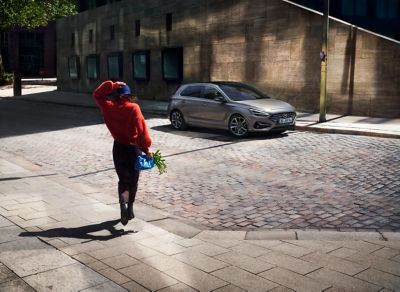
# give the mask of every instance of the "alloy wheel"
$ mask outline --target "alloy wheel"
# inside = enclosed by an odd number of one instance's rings
[[[229,128],[230,132],[235,136],[239,137],[243,137],[247,135],[248,131],[247,123],[245,118],[243,116],[236,114],[230,119]]]
[[[172,127],[176,129],[182,130],[185,129],[186,126],[183,115],[181,112],[176,110],[171,113],[171,119],[170,117]]]

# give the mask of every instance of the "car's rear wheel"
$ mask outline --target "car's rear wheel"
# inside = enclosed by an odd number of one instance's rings
[[[175,110],[171,112],[170,117],[171,124],[173,128],[178,130],[182,130],[186,129],[187,126],[185,122],[183,114],[178,110]]]
[[[239,138],[247,136],[248,132],[248,128],[246,120],[242,115],[238,114],[235,114],[230,118],[229,123],[229,132],[236,137],[240,137]]]

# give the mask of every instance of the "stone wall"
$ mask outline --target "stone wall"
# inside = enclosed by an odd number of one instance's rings
[[[124,64],[124,81],[135,88],[140,98],[167,100],[178,84],[163,82],[161,68],[161,50],[168,47],[183,47],[183,82],[224,80],[241,81],[255,85],[272,96],[291,102],[299,111],[318,112],[319,108],[320,53],[322,32],[322,16],[279,0],[147,0],[125,0],[84,12],[72,17],[57,20],[57,54],[59,90],[91,92],[100,82],[107,79],[106,57],[111,52],[123,52]],[[330,24],[328,59],[328,113],[392,117],[400,117],[400,44],[331,19]],[[132,77],[131,52],[148,48],[151,52],[150,80],[146,82],[135,82]],[[96,53],[100,55],[100,79],[92,82],[86,78],[85,56]],[[69,80],[67,58],[75,54],[81,57],[81,76],[79,80]],[[173,13],[172,32],[165,31],[165,13]],[[141,20],[141,35],[137,38],[134,31],[136,18]],[[110,25],[115,25],[115,41],[110,42],[108,31]],[[88,43],[88,32],[91,28],[95,34],[93,44]],[[76,32],[78,40],[73,48],[70,42],[72,32]]]

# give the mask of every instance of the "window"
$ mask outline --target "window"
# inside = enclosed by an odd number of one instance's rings
[[[376,17],[381,18],[395,18],[399,17],[399,11],[400,5],[399,0],[378,0],[380,1],[376,1],[376,10],[375,8],[376,13]]]
[[[341,11],[343,16],[353,16],[354,14],[354,5],[353,0],[342,0],[341,3],[341,5],[342,11]]]
[[[167,13],[166,16],[166,31],[172,31],[172,13]]]
[[[69,77],[72,79],[79,79],[79,66],[80,68],[79,61],[79,57],[77,56],[70,56],[68,59]]]
[[[110,27],[110,40],[114,40],[115,36],[115,27],[116,26],[112,25]]]
[[[93,29],[90,29],[89,32],[89,43],[92,44],[93,42]]]
[[[388,0],[388,18],[397,18],[399,17],[400,7],[400,1],[396,0]]]
[[[140,36],[140,20],[136,20],[135,23],[135,36]]]
[[[376,1],[376,16],[379,18],[386,18],[387,14],[387,4],[386,0],[379,0],[381,1]]]
[[[99,59],[97,55],[89,55],[91,56],[87,56],[86,60],[87,66],[87,77],[88,79],[97,80],[99,77]]]
[[[367,16],[367,0],[356,0],[355,5],[355,15],[358,16]]]
[[[201,97],[202,89],[203,91],[204,86],[198,85],[192,85],[194,86],[189,86],[183,90],[180,94],[181,96],[196,97]]]
[[[208,86],[205,90],[203,96],[206,100],[207,99],[213,100],[218,97],[222,97],[223,96],[216,88]]]
[[[163,78],[165,81],[169,81],[176,82],[182,81],[183,77],[183,49],[181,48],[167,48],[169,49],[164,49],[162,53],[162,66]]]
[[[71,36],[71,47],[74,47],[75,45],[75,33],[72,33]]]
[[[120,53],[113,53],[108,56],[107,60],[108,74],[108,78],[112,80],[120,80],[122,77],[123,73],[122,58],[122,54]]]
[[[135,52],[134,52],[132,57],[133,69],[133,78],[137,80],[139,80],[146,81],[150,79],[150,52],[148,51],[137,51]]]

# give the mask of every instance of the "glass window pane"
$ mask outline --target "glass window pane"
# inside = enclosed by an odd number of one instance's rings
[[[355,11],[356,16],[366,16],[367,14],[367,0],[356,0],[356,4]]]
[[[342,15],[347,16],[352,16],[354,15],[353,0],[343,0],[341,1],[342,11]]]
[[[399,17],[399,8],[400,4],[399,3],[400,1],[398,0],[388,0],[388,18],[395,18]]]
[[[378,0],[380,1],[376,1],[376,16],[379,18],[386,18],[387,16],[387,1],[385,0]]]
[[[188,87],[182,91],[180,95],[182,96],[195,97],[200,97],[202,92],[203,86],[190,86]]]
[[[178,81],[182,80],[182,51],[181,47],[176,49],[167,49],[163,51],[163,78],[166,80],[174,81]]]
[[[97,57],[95,56],[91,56],[87,57],[87,75],[89,79],[98,79],[98,72]]]
[[[133,55],[133,75],[134,79],[144,80],[148,80],[149,78],[149,55],[148,51],[145,51],[141,52],[135,52]]]
[[[79,63],[77,56],[72,56],[68,58],[69,73],[69,77],[72,79],[78,79],[78,61]]]
[[[121,77],[121,68],[122,64],[120,62],[120,56],[119,54],[117,55],[112,55],[108,56],[108,75],[109,79],[120,79]]]

